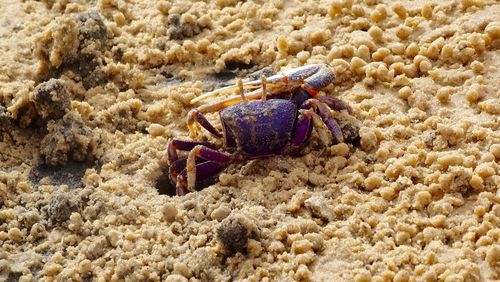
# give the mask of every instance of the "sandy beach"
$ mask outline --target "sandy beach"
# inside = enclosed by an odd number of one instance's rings
[[[0,0],[0,281],[478,281],[500,281],[500,4],[495,0],[407,1],[369,0],[296,0],[130,1]],[[238,94],[228,92],[193,104],[189,101],[207,92],[245,80],[257,79],[309,64],[327,64],[337,78],[317,95],[338,98],[350,105],[353,111],[331,111],[343,131],[345,142],[323,142],[321,129],[314,129],[309,142],[299,152],[231,163],[202,190],[175,197],[175,188],[169,179],[166,144],[174,138],[191,139],[185,120],[191,109]],[[204,129],[201,140],[217,143],[224,150],[224,139],[217,139]],[[219,113],[207,113],[207,120],[221,131]]]

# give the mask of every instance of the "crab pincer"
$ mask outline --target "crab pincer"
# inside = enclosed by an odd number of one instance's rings
[[[313,64],[291,69],[267,78],[264,86],[262,80],[255,80],[242,83],[242,89],[239,91],[248,90],[252,91],[245,94],[242,99],[242,95],[231,97],[215,103],[200,106],[198,109],[202,113],[219,111],[229,106],[242,102],[244,99],[251,100],[261,99],[263,95],[269,98],[284,93],[291,93],[292,89],[302,88],[308,92],[311,97],[317,97],[317,91],[329,85],[335,79],[335,75],[331,68],[324,64]],[[241,86],[233,85],[212,91],[199,96],[191,100],[191,103],[194,104],[202,100],[221,94],[230,94],[236,90]],[[264,89],[267,92],[264,95]]]

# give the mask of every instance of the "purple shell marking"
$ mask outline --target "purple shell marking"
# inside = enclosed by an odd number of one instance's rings
[[[297,106],[289,100],[274,99],[265,101],[251,101],[233,105],[219,112],[223,126],[225,136],[230,137],[235,141],[233,144],[227,143],[228,147],[241,149],[242,152],[251,158],[256,158],[264,156],[278,154],[286,147],[290,140],[297,113]]]

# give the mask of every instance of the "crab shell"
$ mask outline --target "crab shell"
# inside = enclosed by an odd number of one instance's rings
[[[225,144],[228,149],[240,150],[248,158],[259,158],[272,155],[280,154],[283,150],[290,142],[297,115],[297,107],[291,100],[271,99],[273,100],[261,101],[263,100],[245,102],[228,107],[220,111],[220,116],[223,128]]]

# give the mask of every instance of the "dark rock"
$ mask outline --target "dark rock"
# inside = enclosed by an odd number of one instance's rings
[[[72,213],[80,210],[80,198],[76,194],[69,192],[64,192],[55,194],[44,209],[46,213],[48,223],[53,226],[63,223],[69,219]]]
[[[47,125],[48,133],[43,139],[41,143],[41,153],[44,158],[46,164],[52,166],[65,165],[70,159],[78,162],[90,161],[94,158],[92,154],[94,149],[97,145],[98,139],[89,127],[85,125],[80,116],[80,115],[74,112],[69,112],[61,119],[56,122],[52,121]]]
[[[40,116],[44,119],[58,119],[62,118],[70,106],[70,95],[65,86],[63,80],[59,79],[51,79],[39,84],[33,91],[30,96],[30,98],[39,116]]]
[[[235,216],[231,216],[227,218],[222,221],[217,229],[217,239],[222,245],[227,256],[231,256],[238,252],[242,253],[246,252],[247,244],[249,239],[254,239],[258,237],[258,229],[256,225],[249,219],[240,215]]]

